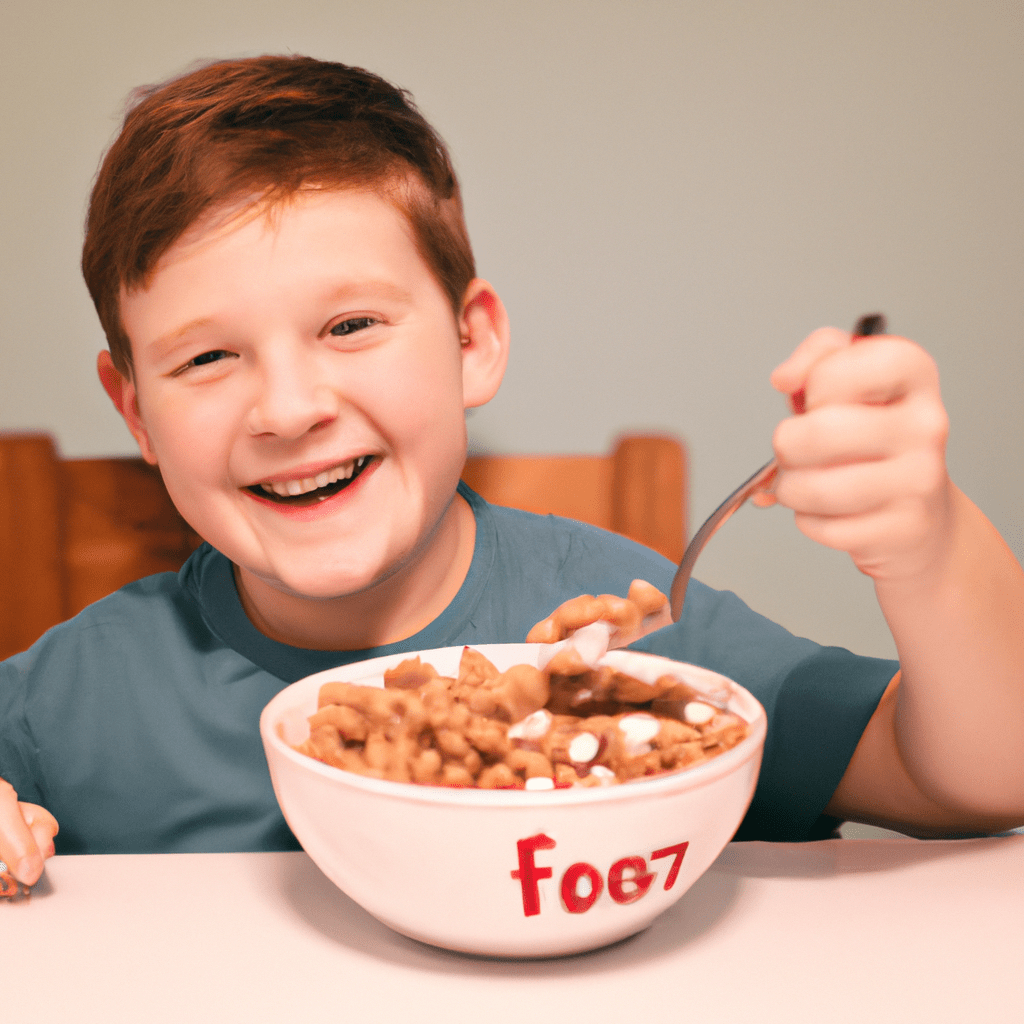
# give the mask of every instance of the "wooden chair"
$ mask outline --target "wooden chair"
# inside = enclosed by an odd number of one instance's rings
[[[173,508],[158,472],[140,458],[62,459],[48,434],[0,434],[0,659],[28,647],[43,631],[133,580],[158,571],[176,571],[201,540]],[[685,545],[685,455],[682,445],[670,436],[625,436],[607,456],[471,456],[463,478],[490,502],[571,517],[625,534],[678,561]]]

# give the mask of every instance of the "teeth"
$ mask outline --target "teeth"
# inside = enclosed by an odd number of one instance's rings
[[[368,456],[363,456],[323,472],[313,477],[304,478],[287,481],[264,482],[259,485],[265,492],[284,497],[302,495],[342,480],[350,479],[357,469],[362,469],[368,460]]]

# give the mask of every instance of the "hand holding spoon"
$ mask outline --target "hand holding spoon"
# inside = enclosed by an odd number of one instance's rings
[[[709,539],[744,502],[756,492],[767,489],[778,472],[778,462],[774,457],[746,480],[722,502],[697,531],[687,546],[674,578],[670,595],[672,621],[678,621],[682,612],[686,591],[696,560]],[[885,333],[886,321],[884,315],[875,313],[860,318],[853,329],[853,341],[859,338]],[[804,391],[798,391],[791,397],[794,411],[801,414],[804,410]]]

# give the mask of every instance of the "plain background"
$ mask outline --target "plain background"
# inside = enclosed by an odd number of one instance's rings
[[[862,312],[884,310],[894,330],[924,343],[939,364],[953,427],[948,456],[954,479],[983,507],[1020,557],[1024,547],[1021,517],[1024,239],[1024,6],[1017,0],[717,0],[710,2],[379,0],[174,0],[164,2],[10,0],[0,17],[0,429],[49,429],[67,456],[128,454],[134,445],[94,378],[95,354],[104,343],[77,267],[87,192],[101,153],[115,132],[131,88],[176,74],[198,59],[276,52],[304,53],[368,67],[409,89],[450,144],[462,179],[480,273],[502,293],[513,321],[514,353],[500,397],[469,420],[474,448],[500,452],[604,451],[623,430],[660,429],[683,435],[691,452],[691,532],[729,490],[770,455],[770,434],[786,405],[768,386],[768,374],[811,329],[830,322],[848,328]],[[803,635],[870,655],[894,650],[870,587],[845,558],[802,539],[785,511],[744,509],[704,553],[697,574]]]

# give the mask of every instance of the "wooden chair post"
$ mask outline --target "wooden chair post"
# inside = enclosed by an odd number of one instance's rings
[[[52,439],[46,435],[0,435],[0,608],[0,659],[28,647],[43,632],[66,616],[61,507],[60,464]]]

